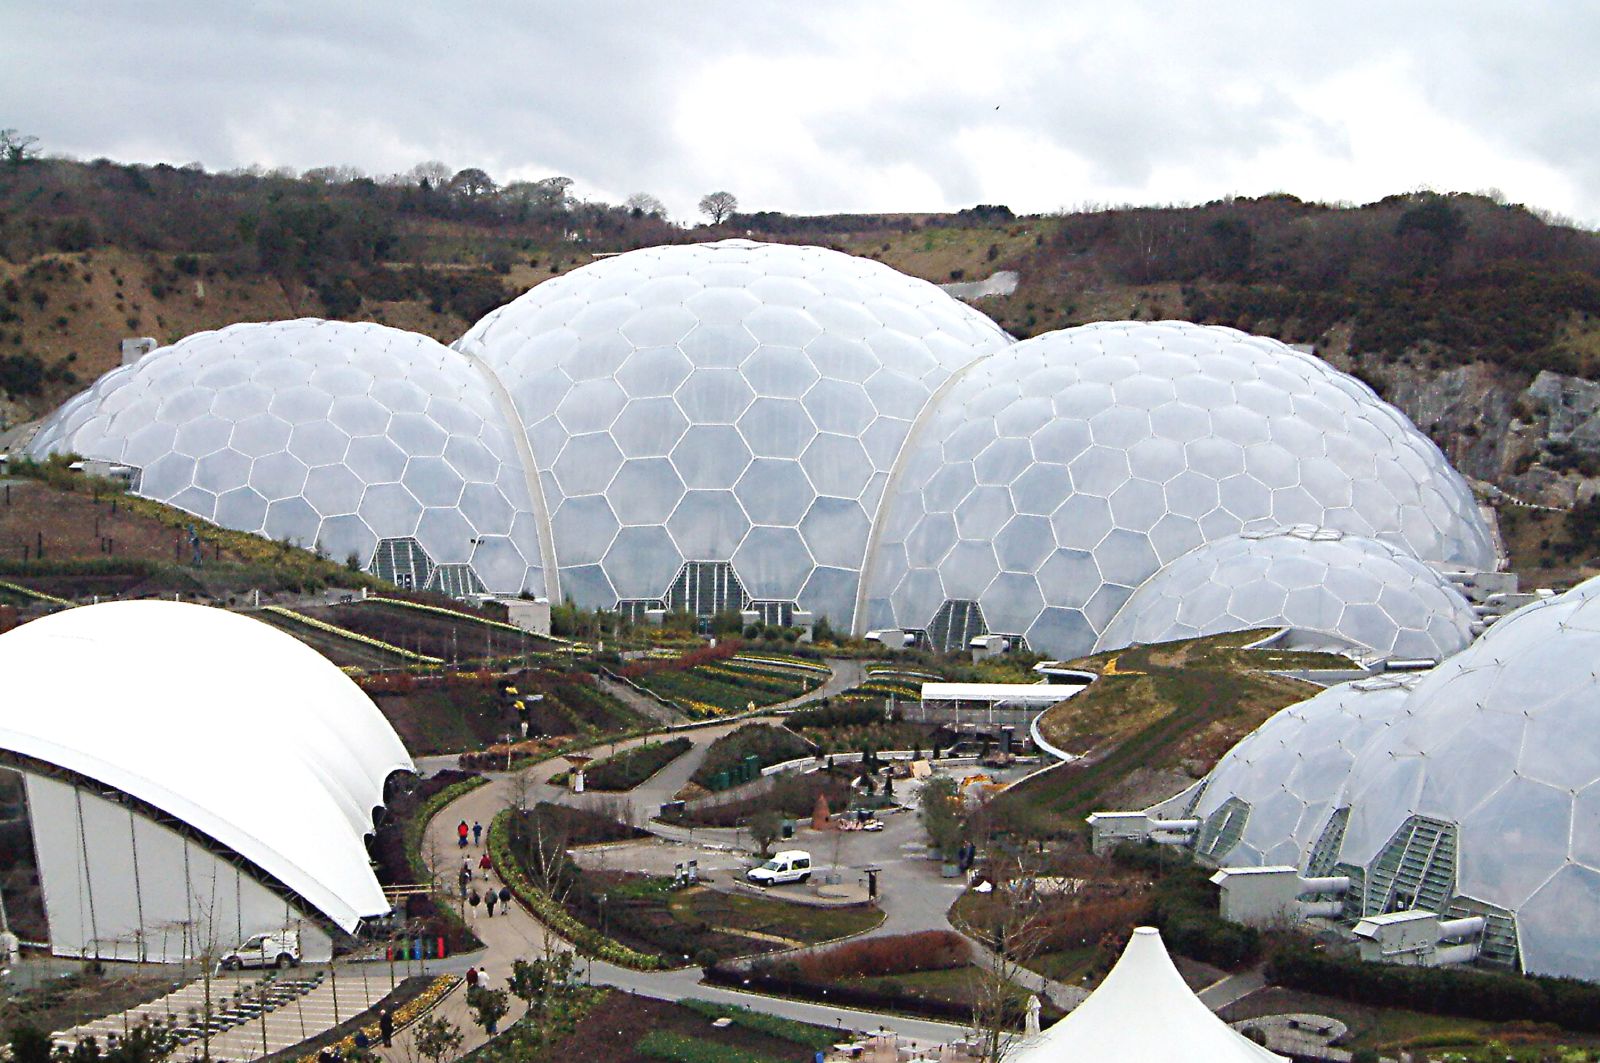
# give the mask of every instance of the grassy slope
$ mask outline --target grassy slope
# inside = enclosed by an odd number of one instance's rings
[[[1026,802],[1043,809],[1064,829],[1075,828],[1086,814],[1100,808],[1145,804],[1176,790],[1208,770],[1229,747],[1273,713],[1316,692],[1312,685],[1270,674],[1265,669],[1302,665],[1349,663],[1333,656],[1242,650],[1256,635],[1242,633],[1103,654],[1078,663],[1103,675],[1090,688],[1047,713],[1040,729],[1056,744],[1085,755],[1084,761],[1063,766],[1006,793],[1002,800]]]

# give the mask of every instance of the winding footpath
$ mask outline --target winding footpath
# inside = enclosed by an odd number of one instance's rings
[[[580,968],[592,982],[656,999],[674,1001],[690,997],[728,1002],[770,1014],[846,1031],[890,1030],[927,1045],[949,1042],[965,1032],[959,1026],[746,993],[700,983],[700,968],[643,972],[605,963],[580,960]],[[484,949],[428,964],[431,972],[461,971],[474,966],[486,975],[486,984],[502,989],[515,959],[540,957],[551,951],[572,951],[569,945],[518,903],[492,917],[467,907],[467,916]],[[625,796],[645,819],[676,794],[703,760],[711,742],[751,722],[781,722],[770,714],[843,692],[865,679],[861,662],[829,660],[833,674],[822,686],[800,697],[735,720],[680,731],[694,743],[692,749]],[[464,857],[475,869],[483,846],[458,847],[457,823],[490,823],[496,814],[515,803],[520,785],[515,775],[491,774],[491,782],[466,794],[441,810],[427,825],[423,846],[454,886],[453,861]],[[945,912],[959,893],[959,885],[938,879],[937,866],[923,857],[916,861],[928,882],[908,882],[882,897],[887,917],[872,934],[950,927]],[[576,794],[549,785],[550,778],[569,767],[562,757],[526,769],[528,801],[553,799],[576,805],[616,795]],[[455,1024],[465,1035],[463,1053],[489,1040],[466,1004],[465,991],[457,989],[431,1013]],[[415,1025],[396,1033],[393,1047],[379,1051],[384,1058],[405,1063],[422,1058],[414,1046]],[[595,747],[595,755],[608,755],[662,737],[658,733]],[[914,817],[900,816],[897,833],[915,828]],[[701,841],[726,833],[731,844],[734,833],[700,830]],[[496,877],[486,884],[479,873],[473,888],[502,885]],[[513,1000],[513,1013],[502,1020],[502,1029],[517,1016]]]

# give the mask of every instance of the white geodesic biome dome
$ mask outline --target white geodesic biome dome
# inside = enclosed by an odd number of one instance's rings
[[[1137,589],[1098,638],[1095,652],[1260,628],[1286,629],[1288,645],[1370,656],[1439,660],[1460,650],[1472,640],[1477,619],[1465,597],[1438,572],[1389,544],[1332,530],[1299,526],[1231,536],[1197,548],[1158,571]]]
[[[1536,973],[1600,979],[1600,675],[1600,581],[1591,581],[1563,595],[1528,606],[1493,625],[1481,639],[1428,674],[1406,701],[1403,718],[1361,749],[1320,844],[1338,854],[1334,871],[1355,879],[1347,910],[1363,916],[1410,907],[1488,916],[1487,955]]]
[[[961,367],[1009,342],[993,322],[931,285],[869,260],[819,248],[731,240],[708,244],[658,247],[609,258],[546,282],[484,318],[454,345],[489,367],[506,387],[526,428],[543,490],[556,570],[548,590],[590,606],[716,611],[753,605],[783,622],[795,606],[846,624],[853,612],[864,554],[886,480],[916,419],[936,389]]]
[[[1201,820],[1195,847],[1198,857],[1212,864],[1236,866],[1291,865],[1304,869],[1311,863],[1313,846],[1327,822],[1330,805],[1340,795],[1358,752],[1378,733],[1402,717],[1405,701],[1420,677],[1414,674],[1380,676],[1336,685],[1278,712],[1227,752],[1197,788],[1176,807],[1164,807],[1165,815]]]
[[[138,492],[224,526],[323,550],[337,560],[354,554],[361,565],[404,585],[433,585],[452,593],[484,589],[513,594],[540,584],[538,538],[516,440],[487,378],[458,353],[426,337],[386,326],[307,320],[238,325],[194,335],[110,372],[62,408],[42,427],[29,448],[35,457],[65,451],[136,468]]]
[[[947,387],[919,423],[891,486],[870,559],[859,626],[940,631],[934,641],[952,647],[979,630],[1024,636],[1033,649],[1065,657],[1086,654],[1136,588],[1162,567],[1204,543],[1249,530],[1306,524],[1388,541],[1422,560],[1485,570],[1495,563],[1491,537],[1468,487],[1433,443],[1365,384],[1279,342],[1224,328],[1167,322],[1097,324],[1051,333],[1004,348],[972,365]]]

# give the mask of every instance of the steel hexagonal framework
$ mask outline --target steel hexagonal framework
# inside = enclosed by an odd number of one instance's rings
[[[32,455],[67,452],[140,468],[139,492],[222,525],[322,550],[334,558],[353,557],[393,579],[445,565],[471,566],[449,586],[481,586],[510,595],[541,586],[539,542],[514,517],[530,508],[527,483],[511,432],[488,381],[461,356],[431,339],[385,326],[308,320],[243,325],[197,334],[107,374],[56,413],[32,440]],[[394,567],[379,543],[407,539],[426,554],[426,565]]]
[[[949,602],[1039,650],[1064,655],[1086,651],[1149,576],[1200,545],[1245,531],[1303,521],[1385,541],[1426,560],[1489,567],[1489,537],[1464,484],[1422,434],[1358,382],[1276,342],[1184,323],[1089,325],[1014,345],[986,318],[931,286],[873,262],[817,248],[727,241],[629,252],[548,281],[479,322],[452,349],[383,326],[297,321],[202,333],[110,373],[62,407],[38,433],[31,454],[67,451],[139,467],[141,492],[230,526],[381,562],[391,577],[453,565],[441,586],[567,594],[586,607],[659,603],[685,565],[729,564],[752,605],[826,615],[842,625],[926,628]],[[1228,614],[1233,604],[1197,592],[1179,615]]]
[[[1600,740],[1600,705],[1592,662],[1600,650],[1600,581],[1592,580],[1560,596],[1530,605],[1495,624],[1481,639],[1425,676],[1407,700],[1400,719],[1367,743],[1355,759],[1339,803],[1349,809],[1338,858],[1341,866],[1372,877],[1384,853],[1414,820],[1447,824],[1455,835],[1452,903],[1465,899],[1512,913],[1523,969],[1536,973],[1600,979]]]
[[[1288,628],[1293,645],[1373,656],[1440,660],[1461,650],[1472,640],[1476,616],[1466,599],[1442,575],[1396,548],[1376,540],[1303,525],[1227,537],[1197,548],[1158,571],[1138,588],[1096,641],[1095,652],[1257,628]]]
[[[622,254],[546,282],[480,321],[454,346],[492,368],[516,404],[542,478],[562,592],[591,607],[661,600],[685,562],[731,562],[740,583],[756,600],[789,602],[846,624],[853,609],[871,525],[885,482],[916,417],[952,373],[1009,342],[991,321],[932,286],[872,261],[819,248],[734,241],[663,247]],[[610,551],[597,552],[597,542],[615,535]]]
[[[1278,342],[1225,328],[1167,322],[1097,324],[1052,333],[1013,345],[972,365],[947,386],[919,423],[889,489],[856,616],[856,627],[925,628],[946,600],[976,599],[992,630],[1022,634],[1034,649],[1070,658],[1087,652],[1135,590],[1161,568],[1204,543],[1248,531],[1305,523],[1389,542],[1420,559],[1482,569],[1495,563],[1491,538],[1467,486],[1431,441],[1362,383]],[[1003,565],[975,590],[985,573],[968,565],[970,543],[1005,544]],[[1048,517],[1054,540],[1048,552],[1038,550],[1036,518]],[[1038,593],[1016,593],[1031,581]]]

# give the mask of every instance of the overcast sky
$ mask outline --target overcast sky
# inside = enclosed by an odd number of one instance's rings
[[[425,159],[486,169],[497,181],[568,175],[580,195],[616,202],[639,190],[660,196],[679,220],[691,219],[701,193],[732,190],[743,209],[793,212],[945,210],[987,201],[1034,213],[1095,203],[1203,202],[1223,195],[1288,191],[1308,199],[1360,202],[1411,189],[1490,190],[1594,225],[1600,208],[1600,4],[1382,3],[1015,2],[637,2],[517,3],[401,0],[397,3],[135,0],[0,0],[0,124],[37,135],[45,152],[133,161],[200,162],[207,167],[352,165],[374,175],[407,169]]]

